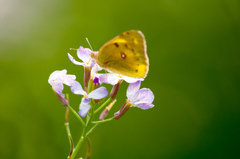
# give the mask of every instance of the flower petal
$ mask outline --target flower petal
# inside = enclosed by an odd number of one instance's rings
[[[63,105],[68,105],[68,101],[65,99],[65,95],[62,92],[64,87],[63,84],[70,85],[75,81],[76,77],[75,75],[67,75],[67,70],[63,69],[65,70],[59,71],[58,70],[53,72],[50,76],[48,80],[48,81],[52,87],[52,88],[57,96],[61,101]]]
[[[134,83],[138,81],[142,81],[145,79],[141,78],[135,78],[126,76],[122,76],[122,80],[123,79],[128,83]]]
[[[151,90],[146,88],[144,88],[140,89],[140,90],[136,92],[136,94],[131,97],[133,99],[129,99],[134,101],[134,105],[138,105],[140,103],[152,103],[154,99],[154,96]]]
[[[99,76],[97,72],[102,70],[102,69],[96,62],[95,64],[92,68],[91,72],[91,76],[94,78],[95,77],[99,77]]]
[[[63,80],[63,83],[69,86],[73,83],[75,82],[76,78],[76,76],[74,75],[66,75]]]
[[[84,100],[86,99],[82,98],[82,101],[81,101],[79,109],[81,110],[79,110],[79,114],[81,117],[85,117],[89,111],[90,110],[90,106],[89,103],[85,103]]]
[[[100,87],[96,89],[89,93],[88,96],[90,98],[97,99],[101,99],[107,96],[108,94],[108,92],[106,88],[104,87]]]
[[[82,103],[87,104],[89,104],[91,100],[91,98],[82,98]]]
[[[92,60],[90,55],[92,51],[91,50],[87,48],[83,48],[81,45],[80,47],[77,51],[77,55],[79,58],[80,59],[86,64],[86,62],[91,62],[91,60]]]
[[[76,65],[83,65],[83,63],[81,62],[76,61],[68,52],[68,57],[71,62]]]
[[[135,93],[139,90],[141,83],[141,81],[138,81],[134,83],[130,83],[127,90],[127,98],[131,100],[132,100],[131,97],[132,96],[135,94],[137,94]]]
[[[103,74],[99,75],[100,84],[101,83],[107,83],[113,85],[117,84],[119,79],[120,79],[118,76],[112,73],[106,73],[108,74]]]
[[[48,81],[51,86],[53,84],[51,83],[58,82],[62,82],[65,76],[66,76],[67,70],[65,69],[60,71],[59,70],[55,71],[52,73],[51,74],[49,77]]]
[[[75,94],[79,94],[83,95],[87,94],[82,88],[82,87],[79,82],[75,81],[71,84],[70,88],[71,86],[71,91]]]
[[[64,98],[65,98],[65,96],[62,92],[64,87],[62,83],[58,82],[54,82],[53,84],[52,82],[52,86],[53,90]]]
[[[50,76],[48,80],[49,84],[53,86],[52,87],[56,93],[57,93],[64,97],[64,95],[62,93],[63,88],[63,84],[69,85],[75,81],[76,77],[75,75],[67,75],[67,70],[65,69],[60,71],[58,70],[53,72]]]
[[[134,106],[136,106],[136,107],[146,110],[144,109],[148,109],[154,107],[154,105],[150,103],[141,103]]]

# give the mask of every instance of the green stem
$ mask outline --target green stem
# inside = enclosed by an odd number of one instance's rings
[[[109,97],[108,100],[105,101],[98,109],[94,111],[94,115],[95,114],[107,105],[107,104],[113,99]]]
[[[98,124],[98,123],[94,125],[86,134],[86,136],[90,136],[89,135],[95,128]]]
[[[114,117],[111,117],[111,118],[99,121],[92,121],[93,124],[97,124],[106,122],[110,121],[114,119]]]
[[[77,112],[69,105],[68,106],[69,108],[72,112],[79,120],[84,127],[86,126],[84,122]]]
[[[85,159],[89,159],[91,156],[92,147],[91,146],[91,142],[89,137],[87,137],[88,141],[88,147],[86,157]]]
[[[90,78],[88,85],[87,93],[89,94],[92,90],[93,89],[92,85],[93,87],[93,80],[94,79]]]
[[[77,144],[77,145],[73,151],[71,158],[72,159],[74,159],[78,152],[84,140],[84,138],[81,134],[81,136]]]
[[[71,134],[69,126],[69,123],[68,122],[64,124],[67,132],[69,143],[71,147]]]
[[[86,124],[83,129],[82,134],[77,144],[77,145],[73,151],[71,159],[74,159],[77,154],[78,153],[83,142],[86,138],[87,137],[86,133],[87,135],[87,131],[91,123],[91,121],[93,117],[94,113],[93,107],[91,104],[91,110],[90,108],[91,114],[90,112],[89,118],[86,123]]]

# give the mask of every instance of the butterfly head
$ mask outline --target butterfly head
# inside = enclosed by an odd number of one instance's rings
[[[90,54],[92,59],[94,59],[96,62],[98,59],[98,51],[92,51],[94,52],[90,52],[92,53]]]

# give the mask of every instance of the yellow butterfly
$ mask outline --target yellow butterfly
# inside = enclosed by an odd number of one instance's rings
[[[146,42],[144,36],[141,31],[135,30],[131,30],[123,33],[114,38],[103,45],[98,52],[94,52],[93,51],[92,56],[100,67],[104,68],[114,73],[131,77],[141,78],[145,78],[148,72],[149,68],[149,60],[146,51]]]

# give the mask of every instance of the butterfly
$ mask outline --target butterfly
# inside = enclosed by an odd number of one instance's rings
[[[117,36],[103,45],[98,52],[92,52],[92,54],[91,54],[93,58],[99,66],[111,72],[126,76],[138,78],[145,78],[147,75],[149,68],[149,60],[146,51],[146,41],[144,36],[142,32],[138,30],[129,30]]]

